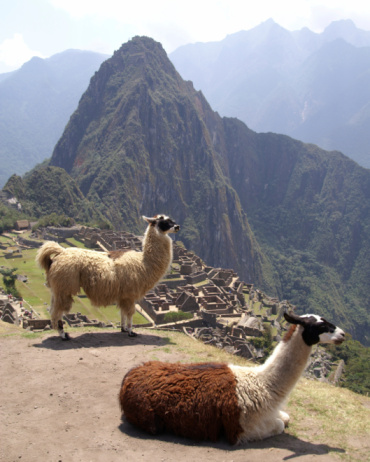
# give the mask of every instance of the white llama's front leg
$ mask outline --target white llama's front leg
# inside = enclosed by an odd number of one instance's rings
[[[257,422],[255,422],[247,427],[244,432],[240,437],[238,443],[242,443],[261,440],[280,434],[284,432],[285,424],[280,418],[276,418],[272,418]]]
[[[276,418],[276,417],[263,423],[262,430],[262,431],[259,439],[263,439],[278,435],[284,432],[285,426],[284,421],[279,418]]]
[[[283,422],[286,428],[288,426],[290,419],[289,413],[288,415],[287,413],[283,411],[279,411],[279,417]]]
[[[135,304],[133,303],[130,308],[130,310],[128,314],[127,315],[127,327],[128,335],[131,337],[136,337],[138,334],[132,331],[133,321],[133,316],[135,312]]]
[[[127,318],[125,314],[121,308],[121,332],[127,332]]]

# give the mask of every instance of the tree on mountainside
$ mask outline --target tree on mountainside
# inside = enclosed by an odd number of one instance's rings
[[[19,299],[21,295],[15,285],[16,279],[17,281],[17,276],[15,272],[17,271],[17,268],[2,268],[1,267],[0,272],[3,276],[3,281],[5,288],[6,291]]]

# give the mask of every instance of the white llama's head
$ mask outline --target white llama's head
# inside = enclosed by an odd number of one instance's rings
[[[143,218],[150,226],[154,227],[159,231],[162,233],[166,234],[171,233],[176,233],[180,230],[180,226],[175,223],[171,218],[165,215],[160,214],[150,218],[150,217],[143,216]]]

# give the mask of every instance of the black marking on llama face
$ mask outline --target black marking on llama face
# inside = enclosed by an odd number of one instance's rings
[[[310,317],[306,318],[307,323],[304,327],[304,331],[302,336],[306,344],[310,346],[319,343],[321,339],[320,336],[325,333],[329,334],[333,334],[337,328],[337,327],[323,318],[319,318],[315,316]]]
[[[293,324],[297,324],[303,327],[302,337],[305,343],[309,346],[311,346],[320,342],[325,343],[332,343],[339,344],[343,342],[345,338],[344,332],[339,328],[317,315],[308,315],[298,316],[293,313],[285,313],[284,316],[287,321]]]
[[[160,216],[157,220],[157,225],[160,230],[164,233],[171,231],[172,232],[178,232],[180,228],[172,219],[168,217]]]

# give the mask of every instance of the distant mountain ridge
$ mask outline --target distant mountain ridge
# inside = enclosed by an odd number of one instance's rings
[[[35,57],[23,65],[19,70],[0,75],[0,187],[4,185],[7,179],[14,173],[21,175],[51,156],[53,149],[63,130],[71,114],[76,108],[80,97],[87,87],[91,76],[108,56],[96,53],[77,50],[68,50],[46,59]]]
[[[200,43],[182,46],[168,56],[184,79],[191,80],[197,90],[201,90],[214,109],[224,116],[237,117],[257,132],[272,132],[286,134],[306,142],[314,143],[325,149],[341,151],[363,166],[370,168],[370,137],[368,127],[370,123],[370,88],[369,84],[370,66],[370,32],[357,29],[351,20],[333,22],[319,35],[305,28],[299,31],[290,32],[281,27],[271,19],[252,29],[230,35],[220,42]]]

